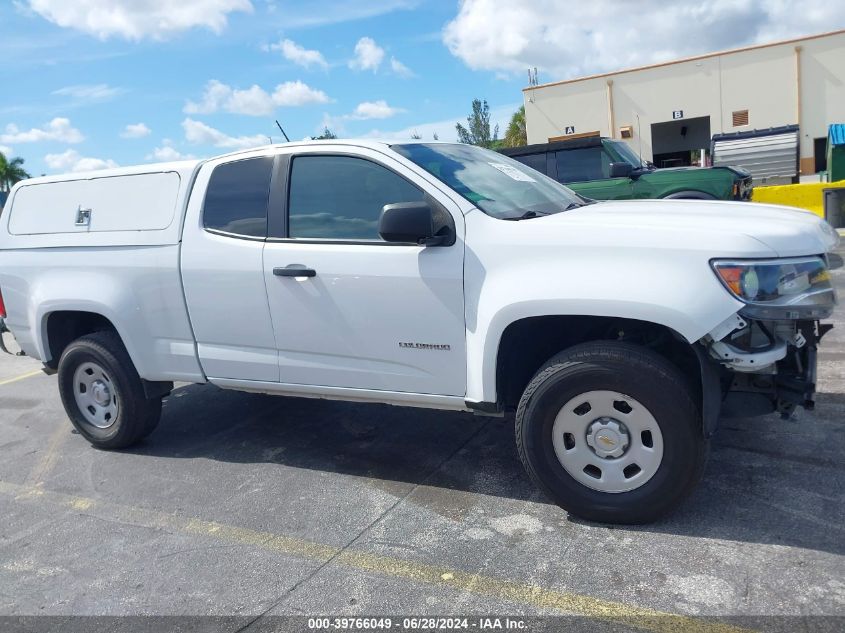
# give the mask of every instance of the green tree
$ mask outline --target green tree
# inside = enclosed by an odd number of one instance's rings
[[[456,129],[459,142],[489,148],[495,147],[499,144],[498,133],[498,124],[494,127],[491,135],[490,116],[489,107],[486,100],[474,99],[472,103],[472,112],[467,118],[467,128],[460,123],[456,123]]]
[[[321,140],[334,139],[338,138],[336,134],[331,131],[326,125],[323,132],[320,135],[311,137],[313,141],[314,140]]]
[[[25,179],[30,178],[30,174],[23,169],[24,159],[17,157],[10,160],[0,151],[0,191],[8,192],[17,182]]]
[[[510,121],[504,136],[503,143],[503,147],[515,147],[527,145],[527,139],[525,115],[525,106],[523,105],[513,114]]]

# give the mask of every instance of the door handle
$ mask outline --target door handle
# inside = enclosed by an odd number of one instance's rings
[[[316,277],[316,272],[314,269],[305,267],[277,267],[273,269],[273,273],[275,276],[288,277]]]

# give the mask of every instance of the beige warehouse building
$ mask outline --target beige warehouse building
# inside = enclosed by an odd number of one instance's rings
[[[790,143],[792,155],[791,170],[810,175],[825,168],[825,141],[829,123],[845,122],[845,30],[698,56],[654,65],[533,86],[524,89],[528,144],[597,135],[623,139],[659,167],[694,164],[702,148],[709,154],[714,136],[747,144],[767,135]],[[783,165],[770,174],[789,178]],[[716,145],[717,163],[721,145]]]

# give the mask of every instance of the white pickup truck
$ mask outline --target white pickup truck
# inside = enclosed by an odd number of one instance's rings
[[[830,226],[812,214],[786,208],[732,202],[672,201],[593,202],[508,157],[462,144],[329,141],[276,145],[208,159],[28,180],[14,186],[0,222],[0,329],[8,328],[25,354],[42,360],[48,373],[57,372],[61,397],[72,424],[95,447],[128,447],[153,431],[173,382],[207,383],[235,390],[514,415],[517,449],[530,476],[554,501],[573,514],[602,522],[646,523],[668,512],[693,488],[703,471],[708,441],[725,409],[790,414],[795,407],[813,405],[817,345],[836,301],[826,257],[839,238]]]

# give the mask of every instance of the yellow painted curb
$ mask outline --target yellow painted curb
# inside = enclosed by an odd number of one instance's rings
[[[824,198],[823,191],[828,189],[845,187],[845,180],[835,182],[821,182],[766,186],[756,186],[752,191],[752,202],[790,206],[810,211],[820,217],[824,218]]]

